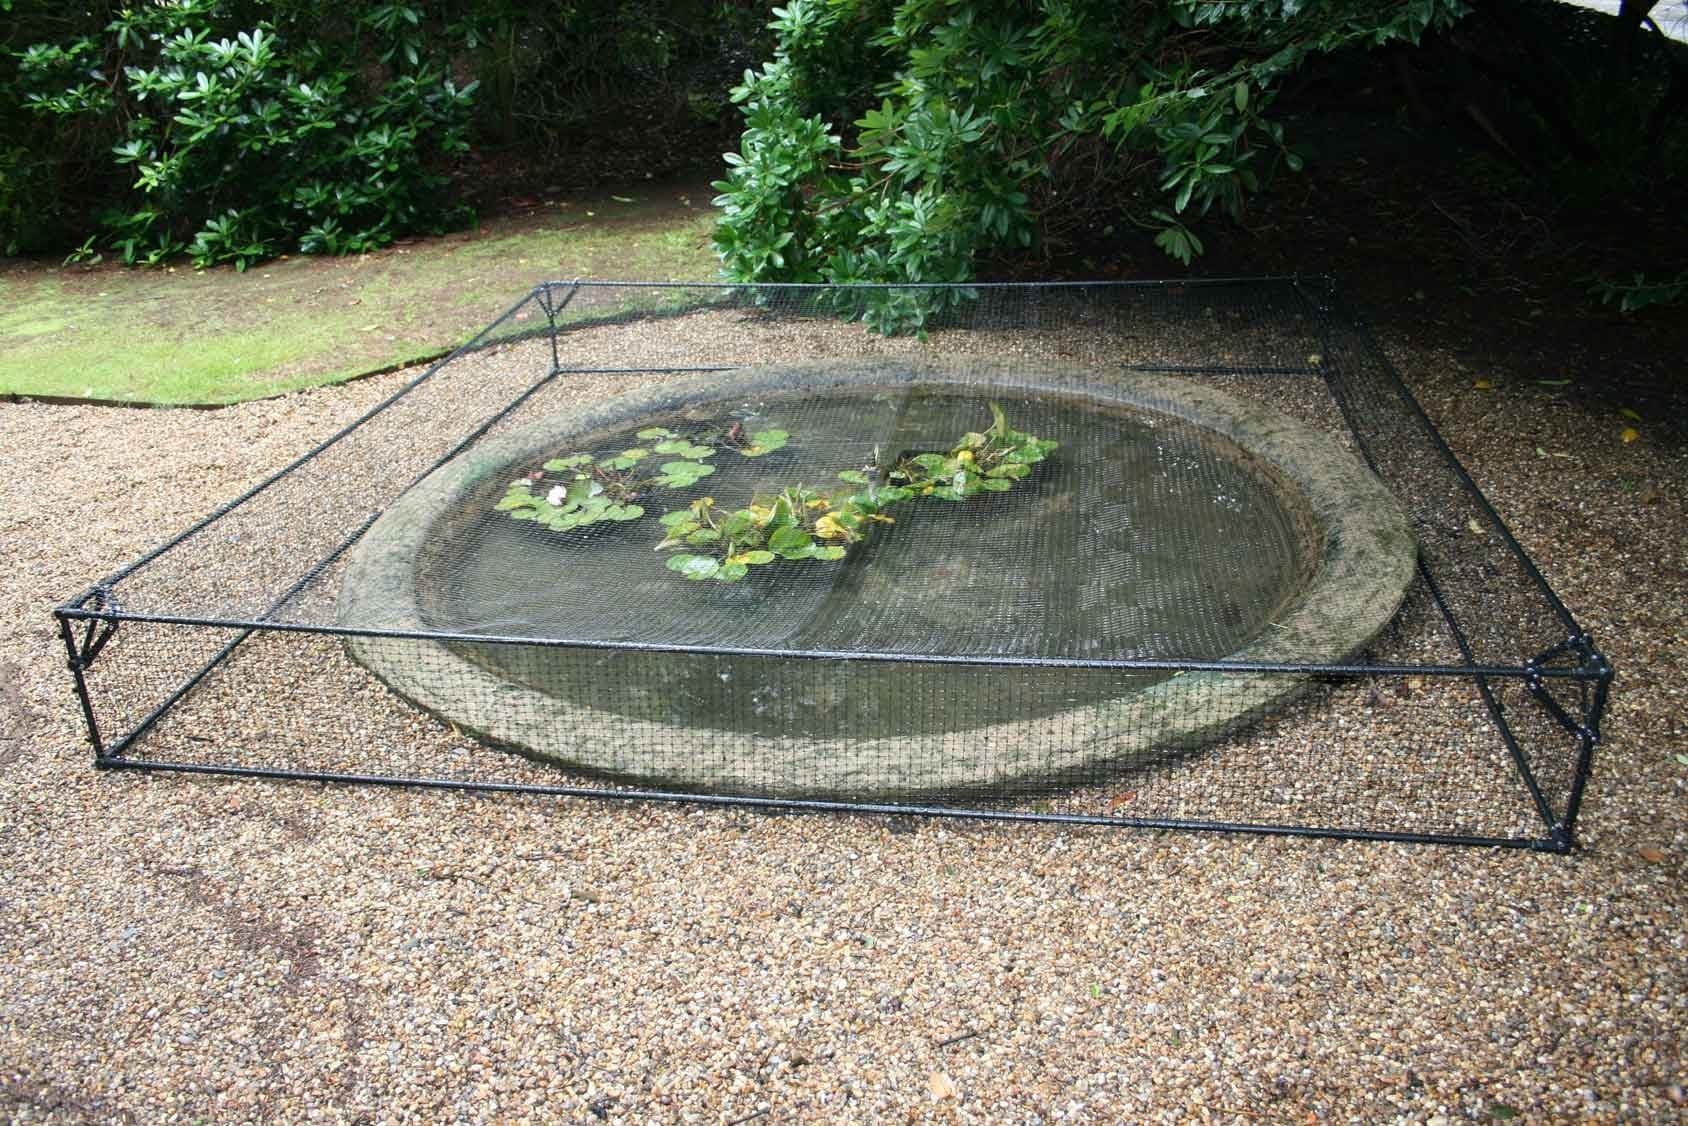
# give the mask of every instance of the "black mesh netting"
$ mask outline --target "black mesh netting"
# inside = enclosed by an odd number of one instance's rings
[[[1374,344],[1335,309],[1327,285],[1284,280],[1175,285],[984,286],[957,291],[570,283],[541,287],[475,340],[287,469],[61,610],[103,763],[678,796],[1566,845],[1610,672],[1450,455]],[[890,309],[920,329],[887,336],[862,326]]]

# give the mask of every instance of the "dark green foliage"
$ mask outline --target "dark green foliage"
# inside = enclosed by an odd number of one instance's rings
[[[467,217],[445,173],[463,170],[466,150],[509,147],[515,160],[497,159],[500,175],[542,175],[545,162],[576,159],[581,143],[610,148],[638,129],[645,151],[669,133],[726,116],[725,90],[745,61],[762,16],[751,0],[588,0],[536,8],[502,0],[451,0],[426,6],[413,1],[205,0],[64,6],[41,0],[0,0],[0,252],[64,251],[101,232],[81,259],[109,249],[131,262],[155,262],[186,252],[198,263],[244,263],[285,251],[355,253],[410,232],[436,230]]]
[[[1210,213],[1239,217],[1246,199],[1278,167],[1301,167],[1270,111],[1279,84],[1314,54],[1417,40],[1427,29],[1449,25],[1463,11],[1459,0],[1245,0],[1223,3],[1119,3],[1115,0],[795,0],[773,11],[774,57],[735,88],[745,127],[716,202],[723,212],[715,241],[728,276],[746,281],[967,282],[980,254],[1030,248],[1086,206],[1119,206],[1122,192],[1141,202],[1136,217],[1168,254],[1187,264],[1203,247],[1187,223]],[[911,291],[892,291],[861,314],[880,329],[918,328],[934,309]]]
[[[167,6],[144,5],[120,11],[94,34],[28,45],[17,57],[16,88],[26,111],[107,152],[127,183],[103,217],[110,244],[125,262],[156,263],[186,252],[198,266],[230,261],[238,267],[282,252],[345,253],[381,246],[410,231],[439,229],[454,218],[442,170],[445,159],[463,150],[474,83],[458,87],[444,64],[419,48],[419,10],[389,3],[338,16],[325,4],[247,6],[211,0],[183,0]]]

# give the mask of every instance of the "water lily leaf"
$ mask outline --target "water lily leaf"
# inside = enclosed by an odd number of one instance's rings
[[[718,561],[708,556],[683,554],[673,556],[667,560],[665,566],[669,569],[680,573],[689,579],[699,580],[711,577],[721,568]]]
[[[703,477],[715,473],[715,468],[710,465],[686,461],[688,462],[666,462],[661,467],[662,475],[656,479],[659,484],[669,487],[682,488],[690,486]]]
[[[592,464],[594,459],[588,454],[575,454],[563,458],[548,460],[543,465],[544,470],[552,472],[561,472],[569,469]]]
[[[660,427],[650,427],[637,432],[636,437],[641,440],[649,440],[674,437],[674,432],[666,428]]]
[[[505,511],[534,506],[539,502],[526,491],[518,492],[512,490],[501,499],[494,508],[499,511]]]
[[[752,514],[744,510],[740,510],[729,514],[720,526],[720,532],[730,540],[740,539],[753,529],[760,527],[760,524]]]
[[[607,468],[615,470],[624,470],[633,468],[638,462],[638,458],[631,458],[621,455],[601,463]]]
[[[800,528],[790,525],[785,525],[774,530],[768,540],[769,548],[782,554],[801,553],[811,546],[813,541],[811,536]]]
[[[988,404],[993,417],[993,433],[1000,439],[1006,440],[1009,430],[1005,412],[999,404],[993,401]]]
[[[1002,477],[988,477],[977,484],[980,489],[998,492],[1011,490],[1013,481]]]
[[[741,454],[746,457],[760,457],[782,448],[789,443],[789,432],[777,429],[771,429],[752,433],[750,446],[741,450]]]
[[[839,479],[850,483],[867,485],[871,483],[869,478],[862,472],[858,470],[846,470],[838,473],[837,475]]]
[[[752,565],[759,565],[772,562],[776,557],[775,552],[759,549],[744,553],[736,557],[737,561]]]
[[[519,521],[530,521],[535,520],[539,517],[539,512],[537,508],[530,508],[511,512],[511,519]]]
[[[813,558],[825,560],[835,560],[843,558],[847,553],[845,547],[834,545],[815,547],[812,552]]]
[[[622,522],[634,520],[643,516],[644,510],[641,506],[634,504],[630,505],[613,506],[605,512],[605,516],[609,519]]]
[[[714,576],[722,581],[729,582],[741,580],[748,574],[748,567],[742,563],[728,563],[721,566]]]
[[[977,432],[969,432],[963,436],[956,448],[960,450],[974,450],[986,446],[990,440],[985,435]]]
[[[815,534],[824,538],[849,538],[851,534],[848,528],[832,512],[820,517],[815,526]]]
[[[669,512],[663,515],[659,522],[665,526],[672,528],[677,528],[681,525],[690,524],[694,529],[697,525],[690,510],[683,509]]]
[[[685,535],[685,542],[696,545],[718,542],[721,538],[720,532],[714,529],[703,528]]]
[[[652,448],[655,453],[697,460],[712,456],[715,451],[707,446],[695,445],[684,439],[670,439],[658,443]]]

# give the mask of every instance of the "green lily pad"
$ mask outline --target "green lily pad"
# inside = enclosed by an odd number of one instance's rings
[[[559,472],[593,463],[593,458],[586,454],[576,454],[565,457],[546,461],[542,468],[550,472]]]
[[[780,449],[788,444],[790,436],[786,430],[771,429],[757,432],[751,435],[751,445],[741,450],[741,454],[746,457],[759,457]]]
[[[689,579],[697,580],[706,579],[714,575],[720,568],[720,562],[709,556],[683,554],[674,556],[667,560],[665,566],[669,569],[680,573]]]
[[[712,456],[715,452],[713,448],[694,444],[684,439],[671,439],[657,443],[652,450],[658,454],[676,456],[692,460],[700,460]]]
[[[799,558],[813,544],[812,536],[800,528],[790,525],[785,525],[774,530],[768,538],[768,547],[781,554],[798,553]]]

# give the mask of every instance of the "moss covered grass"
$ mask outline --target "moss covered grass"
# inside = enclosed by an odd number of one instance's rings
[[[666,185],[638,195],[555,201],[522,215],[487,223],[475,232],[414,241],[355,259],[289,258],[237,272],[227,268],[198,271],[184,265],[160,271],[15,261],[0,267],[0,394],[172,405],[226,404],[341,380],[434,356],[461,343],[541,280],[581,276],[658,280],[711,278],[715,272],[705,188]]]

